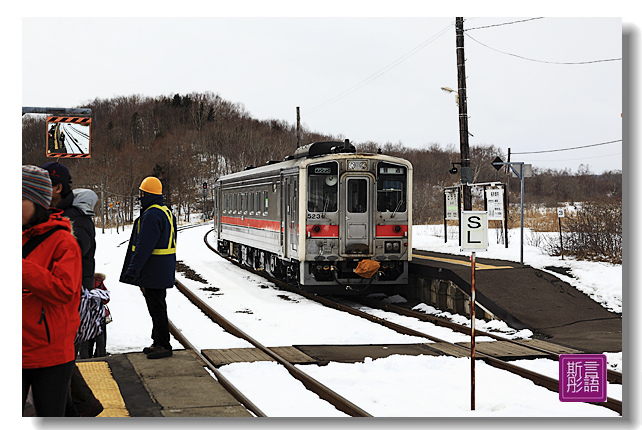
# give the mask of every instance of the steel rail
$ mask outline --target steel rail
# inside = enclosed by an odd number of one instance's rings
[[[436,325],[446,327],[461,333],[470,335],[472,328],[437,317],[392,304],[386,303],[367,297],[351,297],[351,300],[379,310],[384,310],[410,317],[413,317],[423,321],[430,322]],[[476,329],[476,335],[490,337],[496,340],[504,341],[546,354],[557,361],[559,361],[559,353],[512,339],[505,338],[499,335],[483,331]],[[607,369],[607,378],[610,383],[622,384],[622,373]]]
[[[183,285],[180,281],[176,280],[175,284],[182,293],[211,319],[232,334],[247,341],[279,363],[284,366],[293,377],[302,382],[305,387],[333,405],[339,410],[353,417],[373,417],[369,413],[359,407],[343,397],[309,375],[297,368],[288,361],[270,349],[260,343],[241,330],[220,314],[210,307],[191,291]]]
[[[170,333],[175,337],[178,342],[182,344],[185,348],[194,352],[202,362],[206,366],[212,371],[219,382],[227,391],[250,411],[255,415],[259,417],[268,417],[258,407],[237,388],[212,364],[210,360],[206,357],[190,342],[174,324],[169,320]]]
[[[455,347],[466,351],[470,351],[470,347],[446,341],[424,333],[397,324],[320,296],[305,291],[291,286],[271,276],[266,271],[259,271],[244,265],[237,261],[221,254],[215,248],[211,246],[207,240],[207,235],[214,230],[210,230],[205,234],[204,239],[205,245],[218,255],[230,262],[242,268],[267,279],[286,290],[300,295],[329,307],[341,310],[379,324],[394,330],[402,334],[406,334],[426,338],[435,342],[443,342]],[[555,392],[559,392],[559,381],[544,375],[520,367],[503,361],[483,353],[478,352],[476,356],[490,365],[497,368],[508,371],[530,380],[534,383]],[[593,403],[622,414],[622,402],[608,397],[607,401]]]

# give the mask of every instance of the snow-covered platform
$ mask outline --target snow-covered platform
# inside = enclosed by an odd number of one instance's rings
[[[622,352],[622,315],[611,312],[574,287],[548,272],[514,262],[477,258],[476,269],[476,302],[515,329],[530,329],[540,338],[587,353]],[[462,256],[414,250],[411,271],[415,278],[438,279],[450,281],[465,293],[470,296],[471,268],[468,256]]]

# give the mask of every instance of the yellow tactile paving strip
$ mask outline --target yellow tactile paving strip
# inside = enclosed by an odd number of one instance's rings
[[[412,254],[412,258],[418,258],[431,260],[444,262],[452,264],[461,265],[470,267],[471,263],[468,261],[459,260],[455,259],[451,259],[428,256],[420,255],[416,254]],[[507,266],[495,266],[491,265],[483,264],[476,262],[475,266],[476,270],[481,270],[504,269],[512,269],[515,267]]]
[[[102,403],[104,410],[97,417],[130,417],[119,389],[113,377],[107,362],[100,361],[94,362],[78,362],[76,363],[83,377],[95,396]]]

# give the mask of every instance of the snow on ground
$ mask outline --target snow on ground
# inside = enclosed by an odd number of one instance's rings
[[[476,411],[470,411],[470,360],[465,358],[398,355],[354,364],[331,363],[326,366],[298,366],[376,417],[619,417],[616,413],[605,408],[583,403],[559,402],[558,394],[536,386],[531,382],[479,362],[476,366]],[[282,346],[298,344],[348,344],[421,343],[427,339],[399,334],[379,325],[322,306],[292,293],[276,290],[271,284],[222,260],[206,248],[202,238],[211,226],[204,225],[179,232],[177,258],[207,280],[207,285],[186,278],[179,273],[178,278],[236,326],[267,346]],[[150,344],[151,322],[141,293],[138,288],[118,282],[130,232],[97,229],[96,271],[107,274],[106,284],[111,292],[110,308],[114,319],[108,326],[108,353],[138,352]],[[241,363],[223,366],[220,370],[270,417],[332,417],[345,415],[309,392],[283,369],[273,363]],[[622,267],[603,263],[589,263],[546,256],[536,247],[524,246],[524,263],[538,268],[549,266],[568,267],[575,278],[554,275],[584,291],[607,308],[622,312]],[[168,291],[169,317],[199,349],[246,347],[252,346],[213,325],[204,315],[192,311],[192,305],[174,288]],[[460,254],[456,239],[443,240],[443,226],[413,226],[413,248]],[[379,315],[449,341],[468,341],[466,336],[416,320],[387,313]],[[478,252],[477,257],[519,261],[519,230],[511,231],[510,248],[492,243],[488,252]],[[524,364],[538,367],[545,375],[558,379],[557,362],[550,360],[534,360]],[[476,321],[477,330],[497,328],[510,337],[527,337],[532,334],[528,330],[517,332],[501,323],[496,327],[485,326],[483,321]],[[607,354],[610,367],[622,371],[622,353]],[[622,388],[609,385],[608,396],[621,399]],[[438,313],[434,308],[423,305],[424,311]],[[172,339],[174,348],[183,349],[179,343]]]
[[[608,309],[614,312],[622,313],[622,265],[617,265],[600,262],[579,261],[568,257],[552,257],[543,252],[540,246],[533,246],[528,243],[543,243],[532,237],[547,236],[553,240],[557,238],[557,233],[534,233],[526,228],[524,232],[523,259],[525,264],[552,274],[583,292]],[[450,227],[448,241],[444,243],[444,229],[442,225],[413,226],[412,245],[414,249],[425,250],[460,255],[470,255],[470,252],[460,251],[456,234],[456,227]],[[520,262],[521,233],[519,229],[509,230],[509,247],[496,243],[497,234],[491,229],[489,233],[489,250],[484,252],[476,252],[476,258],[489,258],[516,262]],[[565,276],[546,269],[549,265],[570,270],[572,276]]]

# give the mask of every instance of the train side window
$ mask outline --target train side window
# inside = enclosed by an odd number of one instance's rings
[[[262,212],[261,205],[261,191],[257,191],[255,194],[255,215],[259,216]]]
[[[233,197],[234,206],[233,211],[234,214],[237,214],[238,208],[238,193],[235,193]]]
[[[264,215],[267,216],[268,214],[269,201],[268,200],[268,191],[266,190],[267,191],[263,191],[264,210]]]
[[[250,192],[248,197],[249,209],[249,214],[252,215],[254,214],[254,210],[255,194],[254,192]]]

